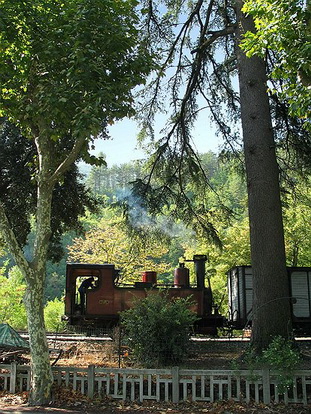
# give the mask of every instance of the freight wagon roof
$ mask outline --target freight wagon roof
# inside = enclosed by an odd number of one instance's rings
[[[0,324],[0,347],[7,348],[25,348],[29,349],[29,343],[25,340],[9,325],[5,323],[1,323],[3,324]]]
[[[311,271],[311,266],[287,266],[287,271],[293,272],[298,271]],[[241,268],[245,269],[249,269],[253,267],[250,265],[238,265],[233,267],[226,273],[230,274],[231,271],[237,269],[241,269]]]

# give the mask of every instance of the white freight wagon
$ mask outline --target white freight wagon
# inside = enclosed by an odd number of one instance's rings
[[[251,266],[239,266],[231,269],[228,274],[229,320],[236,329],[242,329],[251,324],[252,316],[253,290],[252,270]],[[300,328],[305,331],[311,331],[311,267],[287,267],[290,290],[292,313],[292,320],[295,328]]]

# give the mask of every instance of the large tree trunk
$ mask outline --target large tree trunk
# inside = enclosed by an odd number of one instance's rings
[[[34,277],[28,278],[27,289],[25,297],[25,303],[27,311],[28,323],[28,329],[31,352],[31,391],[29,401],[29,405],[45,405],[50,401],[51,393],[51,388],[53,381],[50,364],[48,345],[46,337],[44,318],[43,291],[44,275],[33,274]]]
[[[2,205],[0,203],[0,224],[1,234],[9,247],[17,265],[18,265],[26,280],[27,286],[25,297],[25,304],[27,312],[27,316],[31,355],[31,374],[32,376],[30,397],[29,401],[30,405],[44,405],[50,401],[50,396],[53,380],[51,372],[50,361],[46,336],[43,311],[44,305],[43,306],[44,295],[43,295],[45,275],[45,250],[41,244],[39,250],[42,255],[40,259],[37,255],[35,260],[30,264],[25,258],[22,250],[18,244]],[[50,208],[44,203],[42,204],[46,206],[45,214],[48,219]],[[46,201],[51,198],[47,196]]]
[[[255,347],[261,349],[269,344],[273,336],[280,335],[287,338],[291,333],[291,325],[289,287],[287,275],[279,182],[279,176],[266,82],[266,73],[265,62],[261,59],[256,57],[248,58],[238,46],[242,35],[249,30],[254,31],[253,20],[241,13],[242,1],[238,0],[237,5],[238,22],[237,35],[237,49],[243,135],[248,195],[249,217],[250,223],[251,256],[253,272],[253,306],[252,319],[253,323],[252,340]]]
[[[38,153],[39,163],[38,185],[36,219],[36,236],[35,240],[33,258],[30,264],[28,271],[25,275],[27,286],[25,298],[28,319],[28,326],[31,354],[31,369],[32,377],[30,399],[29,401],[30,405],[44,405],[50,401],[51,395],[51,389],[53,382],[44,319],[44,287],[46,268],[47,255],[51,233],[51,211],[53,188],[54,185],[51,179],[51,171],[53,171],[53,152],[49,151],[49,138],[43,134],[35,139]]]

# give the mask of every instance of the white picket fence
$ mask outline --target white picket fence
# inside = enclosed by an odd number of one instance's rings
[[[98,396],[108,396],[113,399],[118,399],[136,401],[152,400],[157,401],[171,401],[175,403],[186,400],[211,402],[222,400],[233,400],[243,402],[255,401],[266,404],[282,402],[286,404],[293,403],[307,405],[311,403],[311,370],[295,371],[293,385],[284,391],[280,392],[276,373],[268,370],[243,370],[239,371],[229,370],[192,370],[175,367],[168,369],[124,369],[89,366],[88,368],[52,367],[55,383],[59,385],[69,387],[91,398]],[[12,393],[30,390],[30,367],[13,364],[9,365],[0,364],[0,390],[5,390]]]

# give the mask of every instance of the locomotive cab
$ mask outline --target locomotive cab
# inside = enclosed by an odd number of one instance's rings
[[[98,309],[96,308],[96,304],[101,304],[102,300],[101,296],[103,291],[105,292],[105,301],[108,303],[107,295],[113,298],[113,282],[118,273],[115,269],[113,265],[83,264],[72,264],[67,264],[65,306],[65,314],[69,320],[69,324],[75,325],[80,323],[81,319],[85,319],[98,313]],[[87,282],[85,290],[80,288],[84,283],[92,278],[92,281],[88,284]]]

